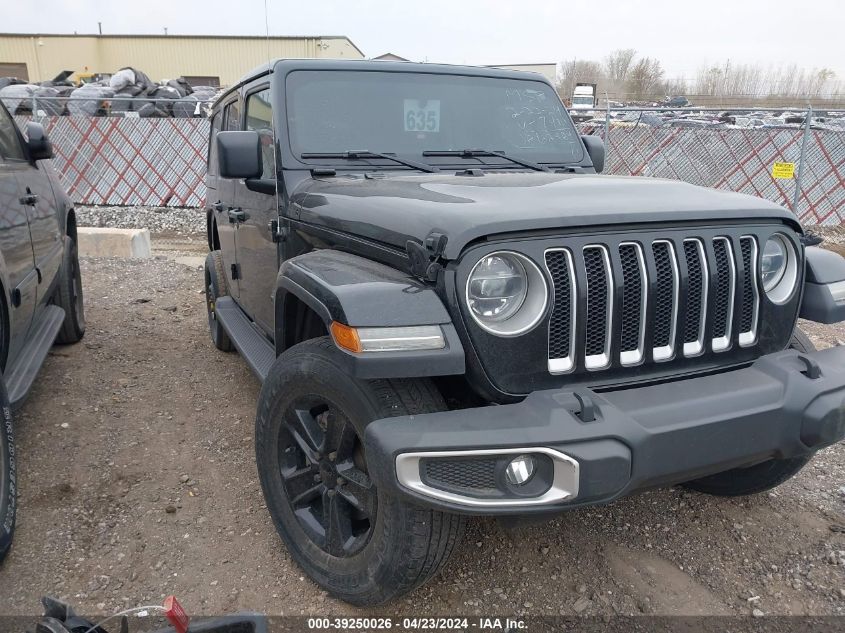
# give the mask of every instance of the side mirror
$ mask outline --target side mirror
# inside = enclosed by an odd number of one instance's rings
[[[33,122],[29,122],[26,126],[27,145],[29,157],[31,161],[45,160],[53,158],[54,154],[51,143],[46,132],[41,124]]]
[[[605,149],[602,139],[596,136],[590,135],[582,135],[581,138],[595,169],[596,173],[600,173],[604,170],[605,162]]]
[[[257,131],[223,131],[217,133],[216,137],[219,175],[224,178],[235,179],[243,179],[260,178],[263,170],[260,139]]]

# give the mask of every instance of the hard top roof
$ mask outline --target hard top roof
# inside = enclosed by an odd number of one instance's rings
[[[361,71],[384,72],[440,74],[517,79],[550,82],[542,75],[535,72],[462,65],[437,64],[414,62],[393,62],[389,64],[376,60],[361,60],[311,59],[276,59],[255,68],[220,95],[215,105],[235,91],[272,71],[285,73],[295,70]]]

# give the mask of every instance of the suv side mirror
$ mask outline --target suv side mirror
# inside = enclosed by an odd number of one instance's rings
[[[54,155],[52,145],[44,128],[40,123],[30,122],[26,124],[27,147],[30,160],[34,162],[40,160],[52,159]]]
[[[220,177],[234,179],[243,179],[260,178],[263,170],[260,139],[257,131],[220,131],[216,136],[218,163]]]
[[[581,138],[595,169],[596,173],[600,173],[604,170],[605,162],[605,150],[603,140],[596,136],[588,135],[582,135]]]

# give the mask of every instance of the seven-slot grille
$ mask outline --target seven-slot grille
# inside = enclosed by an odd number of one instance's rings
[[[734,240],[728,237],[671,239],[658,239],[651,242],[622,242],[615,244],[588,244],[578,254],[564,247],[546,250],[545,263],[551,276],[554,299],[549,326],[549,371],[555,375],[579,369],[576,350],[583,348],[583,368],[594,371],[608,368],[612,365],[633,366],[645,361],[664,362],[680,357],[696,357],[708,351],[720,352],[729,350],[734,339],[744,348],[756,344],[759,313],[759,295],[757,287],[757,240],[749,235]]]

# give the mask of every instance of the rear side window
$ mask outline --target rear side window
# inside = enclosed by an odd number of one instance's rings
[[[261,141],[263,165],[262,179],[273,179],[275,175],[275,159],[273,139],[272,110],[269,87],[248,96],[246,102],[246,129],[258,132]]]
[[[14,121],[4,107],[0,106],[0,156],[7,160],[26,160],[26,155],[21,144]]]
[[[207,160],[208,164],[207,169],[209,174],[216,175],[218,170],[217,157],[216,136],[218,131],[220,131],[222,126],[223,112],[222,110],[218,110],[213,116],[211,121],[209,141],[209,148]]]

